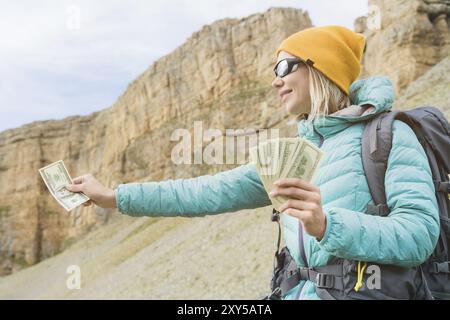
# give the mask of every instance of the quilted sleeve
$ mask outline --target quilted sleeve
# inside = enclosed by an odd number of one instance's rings
[[[267,206],[271,203],[258,175],[254,164],[250,163],[230,170],[213,175],[206,175],[189,179],[168,180],[159,182],[120,184],[115,191],[118,210],[122,213],[133,216],[201,216],[258,207]]]
[[[407,267],[422,264],[432,252],[436,244],[439,234],[439,212],[431,172],[425,152],[410,127],[401,121],[394,121],[393,134],[393,144],[388,161],[385,184],[387,203],[391,211],[388,217],[373,216],[341,208],[330,208],[326,209],[327,223],[326,233],[318,245],[331,254],[340,257],[350,259],[391,264]]]

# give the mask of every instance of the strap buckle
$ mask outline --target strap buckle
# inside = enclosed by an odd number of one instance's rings
[[[435,261],[432,265],[431,272],[436,274],[439,273],[450,273],[450,261],[445,261],[447,262],[440,262],[442,263],[436,262]]]
[[[434,180],[436,191],[440,192],[449,193],[450,193],[450,182],[448,181],[442,181]]]
[[[390,211],[387,205],[385,204],[380,204],[376,205],[368,204],[367,207],[366,213],[371,215],[382,216],[388,216]]]
[[[318,273],[316,277],[316,284],[317,288],[332,289],[334,286],[334,276],[329,274],[322,273]]]
[[[279,216],[279,212],[274,208],[273,209],[271,219],[272,222],[278,222],[280,218]]]

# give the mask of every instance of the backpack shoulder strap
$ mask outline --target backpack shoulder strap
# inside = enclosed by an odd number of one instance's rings
[[[400,111],[383,113],[367,122],[362,137],[362,162],[371,195],[375,205],[368,204],[367,213],[374,215],[386,216],[390,213],[386,203],[385,186],[385,175],[387,168],[388,159],[392,144],[392,134],[393,122]]]
[[[428,151],[425,145],[426,143],[429,147],[429,151],[435,155],[437,161],[445,173],[450,173],[450,125],[441,111],[435,107],[426,106],[413,109],[409,111],[403,112],[399,119],[407,123],[412,127],[417,127],[421,130],[414,130],[419,140],[425,149],[426,153]]]
[[[364,131],[362,139],[362,161],[369,187],[371,195],[374,201],[374,205],[368,205],[367,213],[379,215],[388,215],[389,211],[386,205],[386,199],[384,186],[385,176],[389,154],[392,147],[392,138],[393,124],[394,120],[399,120],[407,124],[412,128],[423,148],[429,160],[432,172],[436,190],[446,194],[450,193],[450,186],[447,175],[450,171],[450,126],[441,111],[434,107],[426,106],[413,109],[406,111],[399,111],[383,113],[367,122]]]

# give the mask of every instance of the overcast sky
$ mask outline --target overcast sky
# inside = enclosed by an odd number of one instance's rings
[[[167,54],[180,45],[194,32],[198,31],[204,25],[225,17],[238,18],[266,10],[271,7],[291,7],[304,9],[308,11],[314,25],[340,24],[352,29],[354,19],[367,13],[367,0],[305,0],[301,1],[279,0],[125,0],[92,1],[42,0],[37,1],[25,0],[11,1],[1,0],[0,20],[0,132],[37,120],[60,119],[72,115],[86,115],[110,106],[124,91],[128,84],[160,57]]]

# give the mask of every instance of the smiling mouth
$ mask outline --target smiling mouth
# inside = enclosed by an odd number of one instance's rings
[[[280,96],[282,100],[288,95],[292,92],[292,90],[288,90],[290,91],[283,92]]]

